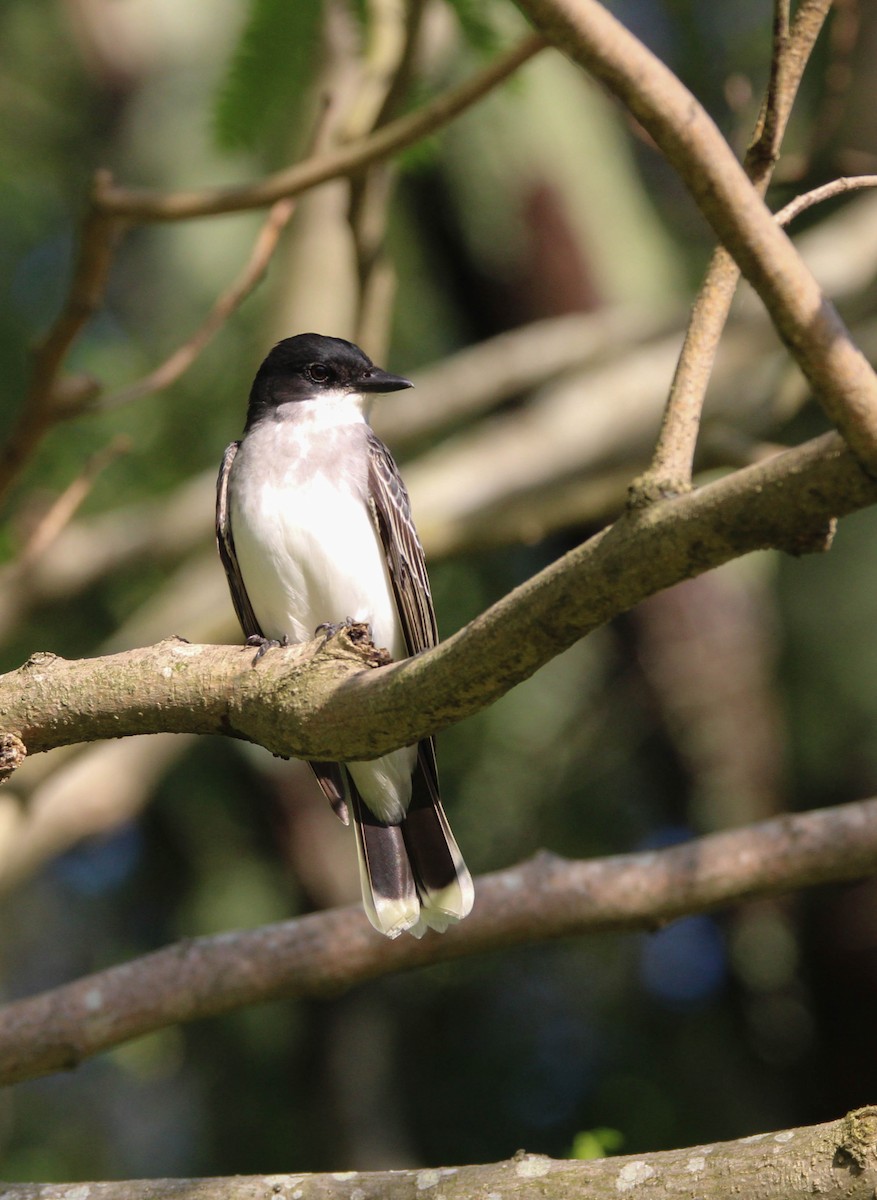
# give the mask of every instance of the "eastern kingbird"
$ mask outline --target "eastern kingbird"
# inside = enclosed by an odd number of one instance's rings
[[[408,494],[389,451],[367,424],[367,406],[372,395],[412,387],[408,380],[379,369],[358,347],[345,340],[308,333],[279,341],[261,365],[252,386],[243,437],[226,448],[217,482],[216,537],[237,615],[247,639],[256,644],[309,641],[322,626],[361,621],[370,625],[375,643],[400,660],[437,644],[437,630],[423,550],[412,521]],[[370,762],[310,763],[327,798],[346,824],[348,800],[355,825],[364,908],[374,928],[393,939],[404,930],[421,937],[428,926],[440,931],[470,913],[474,895],[472,882],[440,802],[433,738]]]

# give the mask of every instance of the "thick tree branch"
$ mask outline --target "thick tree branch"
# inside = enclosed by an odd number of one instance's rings
[[[836,312],[777,223],[709,115],[673,73],[595,0],[517,0],[518,6],[549,39],[604,84],[633,113],[679,173],[707,220],[759,295],[781,335],[824,408],[862,462],[877,471],[877,378]]]
[[[191,939],[0,1009],[0,1084],[9,1084],[75,1065],[94,1054],[160,1027],[203,1018],[268,999],[329,995],[386,974],[506,947],[589,933],[651,929],[684,915],[826,882],[861,878],[877,871],[877,800],[871,800],[773,819],[736,830],[710,835],[666,849],[586,861],[570,861],[545,853],[514,868],[478,879],[474,914],[442,936],[389,941],[374,933],[358,907],[338,909],[249,930]]]
[[[727,476],[695,492],[630,513],[526,582],[433,650],[403,662],[364,672],[363,667],[381,661],[345,636],[269,653],[253,668],[251,650],[170,643],[102,658],[73,662],[37,654],[22,668],[0,678],[0,731],[20,737],[30,752],[96,738],[165,731],[226,734],[256,741],[276,754],[315,759],[367,759],[436,731],[486,707],[584,635],[655,592],[756,549],[781,548],[796,554],[827,548],[836,518],[875,502],[877,487],[836,434],[827,435]]]
[[[822,1125],[758,1134],[733,1141],[688,1148],[589,1161],[559,1160],[521,1151],[508,1161],[486,1164],[387,1171],[364,1171],[177,1180],[159,1179],[72,1184],[3,1184],[2,1200],[113,1200],[236,1200],[262,1200],[269,1195],[284,1200],[469,1200],[484,1197],[512,1200],[538,1195],[545,1200],[569,1200],[586,1195],[590,1200],[611,1200],[646,1189],[654,1200],[694,1196],[712,1200],[741,1195],[751,1200],[811,1200],[815,1194],[823,1200],[872,1200],[877,1182],[877,1109],[869,1106]]]

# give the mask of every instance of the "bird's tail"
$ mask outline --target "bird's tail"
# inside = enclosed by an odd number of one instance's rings
[[[383,823],[370,812],[350,779],[350,793],[357,845],[364,907],[370,921],[378,931],[393,939],[404,931],[421,938],[428,927],[444,933],[449,924],[463,919],[471,910],[474,898],[473,884],[436,792],[427,786],[418,769],[411,804],[403,821],[397,825]]]

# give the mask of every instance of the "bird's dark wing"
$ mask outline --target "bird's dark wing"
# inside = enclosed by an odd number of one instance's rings
[[[231,469],[240,444],[234,441],[227,448],[223,457],[217,482],[216,511],[216,539],[221,560],[225,571],[233,605],[244,633],[246,637],[264,635],[255,615],[243,581],[236,555],[231,527],[228,500],[228,485]]]
[[[388,449],[370,429],[368,439],[369,470],[368,474],[369,502],[372,517],[384,550],[408,652],[412,655],[436,645],[438,634],[423,549],[413,524],[408,494],[394,461]]]
[[[408,494],[397,467],[388,449],[370,429],[368,435],[368,482],[370,511],[384,551],[408,653],[413,655],[438,644],[438,632],[423,548],[413,523]],[[416,806],[422,783],[426,783],[425,804],[437,803],[439,794],[434,739],[422,739],[418,747],[418,761],[422,772],[415,772],[412,806]]]

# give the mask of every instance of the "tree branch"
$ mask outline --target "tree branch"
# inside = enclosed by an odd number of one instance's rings
[[[96,396],[99,386],[91,377],[82,375],[62,381],[59,376],[67,353],[87,322],[102,302],[117,242],[124,223],[101,209],[101,200],[110,183],[108,172],[98,171],[94,180],[88,213],[83,223],[78,254],[68,294],[60,315],[34,350],[30,384],[18,417],[0,450],[0,498],[6,493],[45,434],[57,421],[81,411]]]
[[[591,1200],[613,1200],[645,1185],[650,1197],[660,1200],[695,1194],[713,1200],[742,1194],[751,1200],[839,1200],[873,1200],[877,1178],[877,1109],[868,1106],[827,1124],[753,1135],[732,1142],[589,1161],[561,1160],[519,1151],[512,1159],[496,1163],[453,1167],[192,1179],[158,1179],[69,1184],[4,1183],[3,1200],[80,1200],[85,1193],[93,1200],[177,1200],[182,1193],[189,1200],[262,1200],[269,1195],[284,1200],[408,1200],[416,1196],[431,1200],[468,1200],[486,1195],[511,1200],[538,1195],[546,1200],[565,1200],[586,1195]]]
[[[255,182],[239,186],[162,194],[154,191],[114,187],[103,193],[101,206],[103,212],[111,216],[144,221],[174,221],[268,206],[281,199],[295,196],[320,184],[349,175],[396,153],[417,141],[432,134],[481,99],[545,47],[543,36],[531,34],[488,64],[471,78],[437,97],[419,109],[382,126],[369,136],[334,151],[317,155]]]
[[[603,83],[633,113],[679,173],[703,213],[765,304],[777,329],[828,414],[861,461],[877,472],[877,378],[836,312],[761,199],[714,122],[674,74],[595,0],[517,0],[518,6],[549,39]]]
[[[859,176],[839,177],[796,197],[776,213],[776,220],[783,225],[787,225],[805,210],[850,191],[877,187],[877,175],[868,174]]]
[[[651,930],[678,917],[817,884],[866,877],[877,869],[877,799],[802,814],[788,815],[659,850],[586,861],[569,861],[545,852],[514,868],[478,879],[474,914],[441,936],[390,941],[375,934],[357,907],[337,909],[248,930],[190,939],[0,1009],[0,1084],[8,1084],[69,1067],[126,1040],[172,1024],[200,1019],[270,999],[331,995],[375,977],[501,948],[597,932]]]
[[[740,276],[740,268],[722,244],[714,252],[696,298],[670,390],[652,464],[634,486],[633,502],[686,490],[690,484],[703,407],[720,342]],[[786,0],[777,0],[774,12],[773,48],[769,84],[753,141],[748,148],[743,167],[760,196],[766,194],[803,73],[831,5],[831,0],[804,0],[797,10],[791,34],[788,29],[788,5]]]
[[[439,730],[486,707],[584,635],[655,592],[756,549],[781,548],[796,554],[828,547],[836,518],[875,502],[877,487],[836,434],[827,435],[727,476],[695,492],[629,514],[550,565],[430,652],[374,670],[362,669],[382,662],[370,647],[355,646],[347,636],[271,652],[252,668],[252,651],[241,648],[192,646],[176,641],[101,658],[73,662],[38,654],[20,669],[0,678],[0,730],[18,736],[31,752],[95,738],[164,731],[226,734],[256,741],[278,755],[330,760],[370,758]]]
[[[281,235],[292,217],[295,207],[295,200],[287,199],[275,202],[259,232],[249,258],[236,279],[220,295],[198,329],[165,360],[142,378],[103,398],[96,407],[103,411],[118,407],[170,386],[191,366],[216,334],[259,284],[267,272]]]

